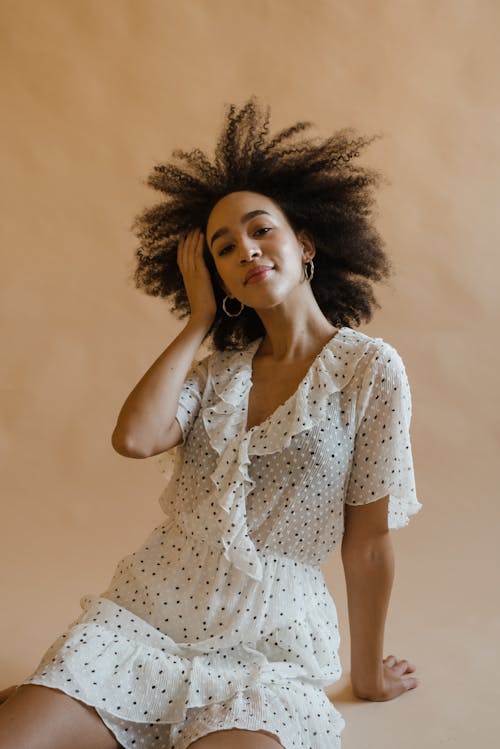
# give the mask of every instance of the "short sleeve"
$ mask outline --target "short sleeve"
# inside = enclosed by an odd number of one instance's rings
[[[202,402],[203,395],[206,386],[208,369],[207,357],[192,366],[185,380],[180,393],[177,412],[175,417],[180,425],[183,435],[183,442],[184,442],[198,415]]]
[[[410,425],[412,410],[410,389],[403,361],[395,349],[383,341],[369,363],[364,375],[358,398],[356,414],[356,432],[352,465],[346,493],[345,502],[350,505],[363,505],[389,495],[389,528],[401,528],[408,524],[410,516],[419,511],[421,507],[416,495],[413,461],[410,437]]]
[[[198,415],[201,407],[208,376],[208,357],[194,363],[187,375],[180,392],[177,411],[175,417],[181,428],[183,436],[183,440],[181,444],[165,452],[158,454],[158,467],[168,481],[172,477],[178,452],[178,447],[182,446]]]

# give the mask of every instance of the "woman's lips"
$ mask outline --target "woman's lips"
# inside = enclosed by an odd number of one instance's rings
[[[247,285],[258,282],[264,278],[272,271],[271,267],[267,268],[263,268],[250,276],[246,282]]]

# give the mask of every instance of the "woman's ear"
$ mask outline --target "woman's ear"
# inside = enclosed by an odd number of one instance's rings
[[[308,236],[306,232],[302,231],[297,235],[302,252],[302,257],[304,261],[308,262],[314,257],[316,253],[316,249],[314,243],[310,237]]]

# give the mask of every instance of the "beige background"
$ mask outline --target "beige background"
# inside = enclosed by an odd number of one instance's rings
[[[378,290],[382,309],[362,331],[388,340],[403,356],[412,388],[414,412],[412,434],[419,497],[425,507],[408,529],[394,533],[398,571],[387,627],[387,651],[415,661],[424,684],[418,689],[388,704],[353,701],[348,690],[348,639],[341,560],[333,559],[326,573],[341,616],[346,677],[331,692],[346,721],[344,749],[383,749],[487,746],[497,734],[498,596],[498,491],[496,479],[499,431],[497,405],[500,133],[498,29],[500,6],[495,0],[184,0],[5,0],[1,1],[2,176],[2,362],[1,685],[26,677],[55,636],[78,614],[80,595],[104,589],[118,559],[138,546],[162,517],[157,501],[163,481],[154,461],[124,459],[112,451],[110,437],[119,408],[132,386],[180,328],[164,302],[140,295],[130,280],[135,242],[129,228],[134,214],[157,198],[142,183],[154,162],[167,159],[175,146],[212,148],[226,102],[243,103],[252,92],[271,105],[273,131],[299,119],[312,119],[322,137],[345,125],[386,135],[365,152],[364,162],[382,168],[392,183],[380,193],[378,222],[398,271],[390,286]]]

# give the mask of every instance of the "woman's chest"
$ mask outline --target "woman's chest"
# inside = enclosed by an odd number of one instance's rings
[[[325,420],[293,437],[289,446],[280,453],[252,455],[248,470],[251,489],[245,499],[247,523],[251,539],[259,550],[279,555],[284,554],[298,560],[310,563],[320,563],[332,551],[343,532],[343,505],[352,453],[352,436],[340,420]]]
[[[311,366],[311,359],[298,365],[288,365],[277,368],[254,362],[252,377],[252,382],[248,398],[246,428],[248,430],[263,423],[275,412],[277,408],[293,396]]]
[[[236,505],[243,510],[249,532],[257,548],[277,554],[290,554],[294,558],[313,563],[321,562],[325,550],[332,549],[336,539],[341,538],[344,495],[352,458],[354,437],[354,410],[351,398],[345,399],[340,391],[323,398],[314,389],[302,393],[300,398],[289,397],[288,402],[262,424],[247,432],[243,430],[246,393],[242,390],[241,410],[237,403],[227,404],[219,399],[215,391],[208,396],[204,416],[196,420],[183,448],[182,463],[172,507],[164,508],[167,513],[180,514],[183,524],[193,536],[200,532],[217,535],[220,530],[220,515],[217,509],[223,499],[225,510]],[[214,435],[219,440],[215,449]],[[267,401],[273,408],[275,401]]]

